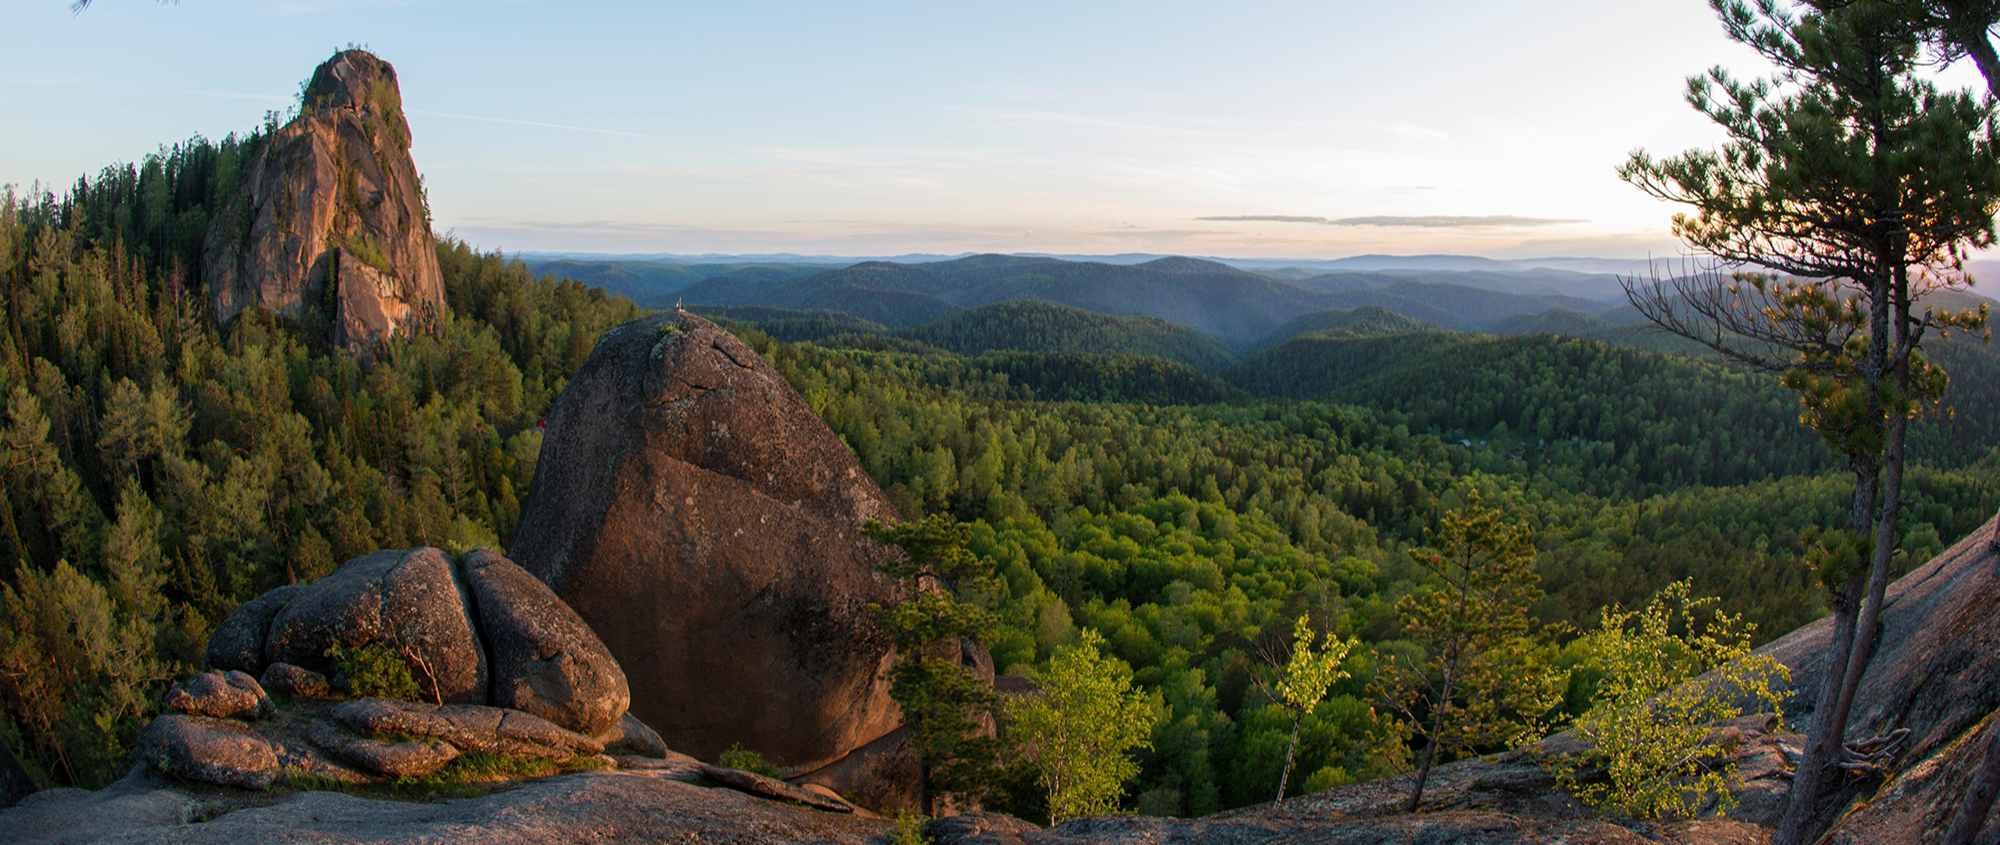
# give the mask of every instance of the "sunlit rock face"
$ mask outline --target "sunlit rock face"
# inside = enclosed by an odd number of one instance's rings
[[[299,117],[274,132],[246,163],[242,187],[215,216],[205,237],[203,274],[217,319],[225,323],[247,309],[260,308],[313,329],[324,327],[329,342],[370,359],[388,338],[431,326],[443,309],[443,288],[421,184],[409,152],[411,134],[403,112],[394,68],[366,51],[348,49],[318,67],[307,87]]]

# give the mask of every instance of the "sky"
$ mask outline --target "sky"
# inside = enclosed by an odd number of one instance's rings
[[[0,0],[0,184],[58,184],[197,134],[217,139],[291,106],[314,67],[344,45],[360,44],[395,65],[437,227],[486,250],[881,255],[921,252],[1166,253],[1239,257],[1335,258],[1367,253],[1635,258],[1677,254],[1667,223],[1674,209],[1619,181],[1614,170],[1637,147],[1665,154],[1718,143],[1721,135],[1681,100],[1686,77],[1718,64],[1748,76],[1768,72],[1750,51],[1731,43],[1700,0],[1406,0],[1402,2],[1034,2],[597,2],[369,0],[183,1],[99,0],[75,15],[64,0]],[[1944,81],[1967,86],[1977,75],[1955,66]]]

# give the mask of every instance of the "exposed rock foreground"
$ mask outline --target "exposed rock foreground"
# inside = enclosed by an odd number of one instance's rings
[[[317,68],[305,91],[300,116],[275,132],[245,166],[242,186],[213,219],[204,241],[203,275],[217,319],[225,322],[247,309],[262,308],[282,317],[326,328],[329,341],[368,359],[386,339],[432,323],[444,308],[442,280],[419,177],[409,153],[411,137],[393,67],[365,51],[347,49]]]
[[[526,712],[578,733],[595,736],[611,729],[625,713],[630,699],[625,672],[589,627],[547,587],[497,552],[476,548],[455,561],[438,548],[382,551],[351,560],[317,583],[280,587],[243,605],[217,628],[205,657],[211,669],[240,672],[289,697],[324,697],[330,680],[340,681],[332,650],[377,646],[417,667],[420,692],[440,704],[490,705]]]
[[[883,552],[859,532],[866,520],[894,521],[897,511],[844,444],[773,367],[731,334],[692,314],[662,313],[624,324],[606,334],[547,416],[547,432],[509,556],[554,589],[595,631],[629,673],[634,714],[658,728],[669,746],[709,760],[735,743],[796,770],[816,770],[898,728],[901,719],[882,677],[892,652],[868,604],[890,601],[894,586],[874,570]]]
[[[434,804],[373,800],[326,792],[303,792],[264,806],[243,806],[236,791],[194,789],[140,769],[105,791],[56,790],[35,794],[0,815],[0,828],[16,841],[36,843],[385,843],[389,842],[562,843],[593,839],[628,842],[883,843],[894,829],[886,820],[723,788],[697,763],[679,756],[614,771],[582,772],[532,781],[482,797]],[[1748,717],[1716,728],[1717,751],[1738,763],[1737,807],[1729,816],[1659,824],[1598,818],[1557,790],[1537,758],[1563,751],[1570,739],[1561,734],[1522,752],[1448,764],[1435,771],[1423,813],[1400,812],[1406,783],[1391,778],[1197,819],[1100,816],[1073,820],[1051,829],[994,814],[969,814],[932,821],[925,830],[937,845],[1083,845],[1311,843],[1382,845],[1446,843],[1607,845],[1765,843],[1788,798],[1788,753],[1801,737],[1777,731],[1762,717]],[[1935,841],[1953,814],[2000,706],[2000,626],[1993,611],[2000,598],[2000,556],[1991,545],[1992,522],[1891,586],[1881,649],[1858,698],[1852,740],[1897,726],[1911,729],[1881,777],[1852,778],[1825,814],[1836,822],[1825,841],[1833,843],[1917,843]],[[1825,624],[1817,622],[1765,647],[1793,668],[1800,690],[1816,690],[1815,641],[1826,637]],[[2000,821],[1989,817],[1978,842],[2000,841]],[[1794,723],[1810,713],[1808,696],[1795,703]]]

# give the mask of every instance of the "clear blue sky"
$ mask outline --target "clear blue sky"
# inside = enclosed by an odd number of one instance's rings
[[[1632,257],[1673,252],[1666,207],[1617,180],[1612,169],[1636,146],[1669,153],[1718,138],[1680,99],[1684,77],[1716,63],[1755,73],[1756,58],[1726,40],[1700,0],[1461,2],[829,2],[592,3],[323,0],[256,2],[100,0],[78,16],[61,0],[0,0],[0,183],[57,182],[197,133],[219,138],[287,105],[316,64],[353,41],[396,65],[438,225],[484,248],[597,251],[882,253],[1008,251],[1331,257],[1371,252]],[[1226,217],[1391,218],[1343,223],[1207,219]]]

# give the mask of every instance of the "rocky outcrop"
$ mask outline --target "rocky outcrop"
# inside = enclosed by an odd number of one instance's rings
[[[381,551],[348,561],[330,575],[309,585],[281,587],[242,606],[217,629],[227,646],[209,645],[210,665],[219,657],[246,682],[255,674],[274,691],[291,698],[323,698],[340,693],[346,680],[331,652],[379,645],[406,663],[423,696],[442,704],[491,705],[530,713],[588,737],[616,727],[630,702],[625,673],[601,641],[548,587],[492,549],[474,549],[456,563],[438,548]]]
[[[533,713],[594,736],[617,725],[631,703],[627,679],[618,663],[586,623],[543,584],[511,561],[488,549],[477,549],[464,556],[462,563],[476,605],[480,608],[481,630],[489,649],[495,679],[491,699],[495,705]]]
[[[532,714],[506,708],[465,705],[436,705],[376,698],[348,702],[335,706],[331,712],[332,720],[362,735],[405,735],[431,738],[449,743],[463,751],[532,759],[567,759],[574,756],[600,754],[605,748],[600,741],[568,730]]]
[[[894,508],[849,451],[779,373],[736,338],[694,315],[666,313],[630,322],[608,333],[555,403],[510,556],[557,591],[606,644],[631,679],[632,709],[672,746],[709,759],[736,742],[784,765],[813,769],[895,729],[900,720],[882,677],[891,650],[867,605],[892,598],[892,586],[873,571],[882,552],[859,533],[865,520],[895,520]]]
[[[332,695],[331,685],[325,675],[289,663],[275,662],[266,667],[258,681],[266,691],[292,698],[326,698]]]
[[[456,562],[437,548],[381,551],[349,561],[317,583],[279,588],[244,605],[217,629],[224,642],[211,642],[209,656],[244,668],[212,669],[179,684],[167,697],[168,708],[187,714],[158,718],[141,733],[140,756],[159,770],[193,781],[250,789],[266,788],[284,771],[350,783],[430,775],[466,753],[558,762],[599,755],[615,740],[620,752],[663,758],[671,753],[651,729],[628,713],[624,672],[590,630],[548,587],[491,549],[475,549]],[[338,655],[357,653],[379,645],[378,657],[401,661],[430,703],[371,698],[336,703],[325,699],[351,693],[356,685]],[[248,672],[256,672],[290,703],[280,709]],[[260,719],[254,726],[230,719]]]
[[[274,710],[273,703],[257,681],[243,672],[211,670],[189,679],[168,692],[166,704],[169,709],[184,714],[222,718],[259,718],[271,715]]]
[[[208,667],[217,670],[234,670],[256,675],[261,672],[266,662],[264,651],[271,623],[277,614],[302,587],[296,585],[286,585],[273,589],[242,605],[221,623],[210,636],[205,657]]]
[[[449,702],[486,703],[490,696],[487,657],[452,562],[437,548],[382,551],[346,562],[332,574],[295,593],[272,620],[263,649],[268,661],[289,663],[326,674],[335,669],[328,652],[336,646],[348,650],[375,643],[406,659],[425,693]]]
[[[818,790],[803,788],[779,779],[752,772],[715,766],[704,766],[701,773],[708,779],[745,793],[785,801],[790,801],[830,812],[853,813],[856,809],[852,804],[837,796]]]
[[[215,215],[205,236],[203,274],[217,319],[225,322],[247,309],[257,308],[328,331],[329,341],[368,358],[390,337],[432,324],[443,311],[443,288],[421,182],[409,153],[411,133],[404,116],[394,68],[365,51],[347,49],[317,68],[305,91],[299,117],[274,132],[246,163],[241,187]]]
[[[192,780],[247,789],[261,789],[269,785],[280,773],[276,750],[268,740],[256,731],[237,721],[203,716],[167,715],[156,718],[142,732],[137,741],[137,755],[162,771]]]
[[[277,842],[394,845],[416,842],[473,845],[565,845],[578,842],[675,843],[725,842],[752,845],[811,842],[823,845],[881,845],[893,830],[892,822],[772,800],[641,770],[584,772],[528,782],[487,795],[436,804],[369,799],[335,792],[301,792],[269,806],[245,807],[192,796],[142,771],[103,791],[55,790],[30,797],[19,808],[0,812],[0,827],[7,841],[24,845],[78,845],[114,841],[123,845],[264,845]]]
[[[659,734],[627,711],[607,732],[595,736],[608,754],[634,755],[652,758],[664,758],[672,753]]]

